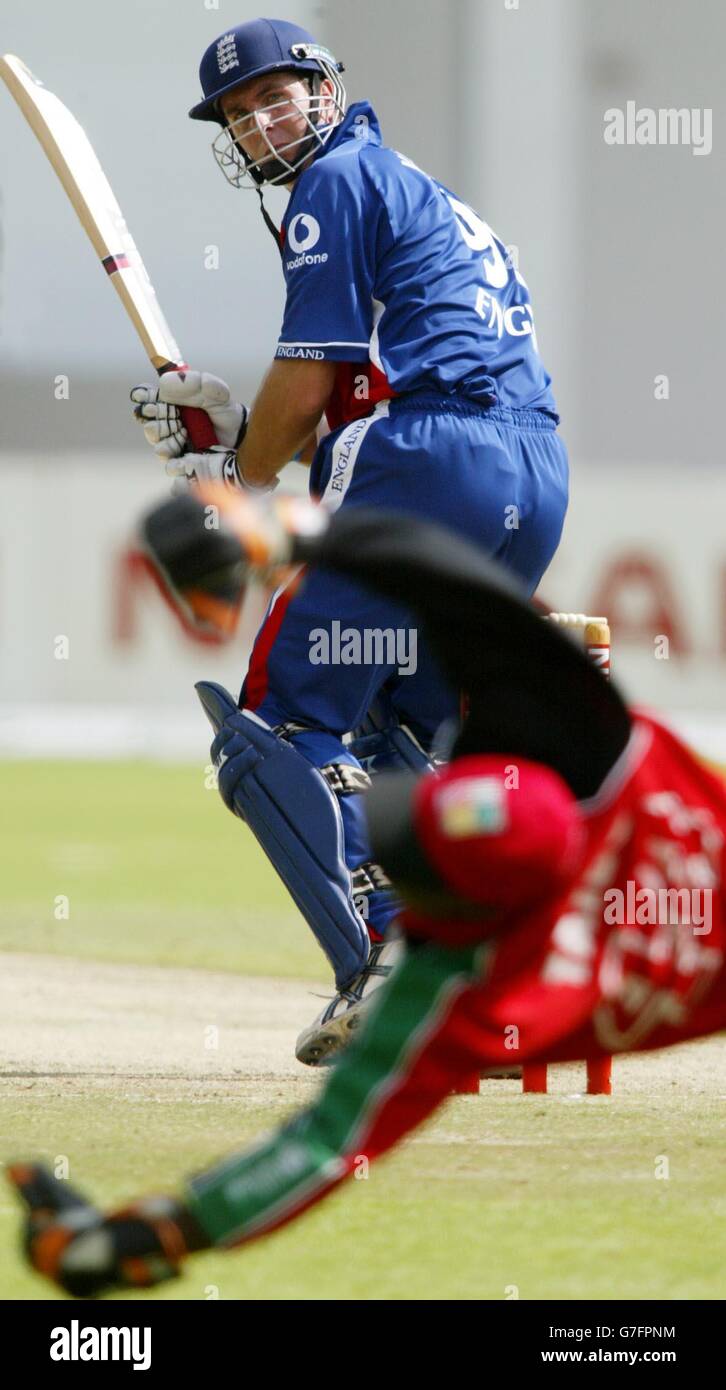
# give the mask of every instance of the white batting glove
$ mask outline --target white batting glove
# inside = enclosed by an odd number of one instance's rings
[[[275,477],[270,483],[261,485],[251,485],[241,479],[237,467],[236,450],[216,447],[202,453],[188,453],[177,459],[170,459],[166,465],[166,474],[176,480],[171,491],[176,496],[186,491],[188,487],[201,482],[209,482],[222,483],[232,489],[260,495],[273,491],[279,483],[279,478]]]
[[[140,385],[133,388],[130,395],[135,406],[134,415],[143,423],[145,438],[160,458],[164,460],[181,457],[189,447],[189,435],[182,422],[181,409],[186,407],[203,409],[210,417],[219,445],[226,449],[236,449],[244,436],[248,412],[244,406],[231,400],[229,388],[224,381],[211,374],[192,370],[182,372],[166,372],[157,385]]]

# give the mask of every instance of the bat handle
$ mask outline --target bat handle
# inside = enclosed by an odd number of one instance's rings
[[[193,407],[180,407],[180,413],[182,422],[187,432],[194,452],[202,452],[219,443],[211,419],[204,409]],[[170,363],[157,368],[159,376],[172,371],[185,371],[187,363]]]
[[[205,409],[182,406],[180,411],[182,422],[187,431],[194,452],[202,452],[219,443],[211,420]]]

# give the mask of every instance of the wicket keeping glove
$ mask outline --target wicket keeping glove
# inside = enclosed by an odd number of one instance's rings
[[[157,385],[140,385],[133,388],[129,396],[135,405],[134,416],[142,422],[147,441],[162,460],[178,458],[194,447],[183,421],[183,412],[190,409],[200,409],[206,412],[211,422],[218,445],[226,450],[236,450],[244,437],[248,414],[246,407],[231,400],[229,386],[219,378],[209,373],[187,369],[164,373]]]
[[[165,1197],[148,1198],[106,1216],[40,1164],[14,1164],[6,1172],[27,1210],[23,1234],[23,1250],[31,1265],[71,1296],[86,1299],[114,1289],[147,1288],[178,1275],[180,1261],[192,1250],[202,1248],[210,1243],[180,1199]]]
[[[241,491],[205,483],[154,506],[141,519],[139,526],[139,552],[144,556],[164,598],[186,631],[207,640],[228,641],[236,629],[248,578],[278,583],[292,578],[289,566],[306,560],[308,555],[293,552],[324,532],[330,519],[327,512],[307,499],[285,496],[257,499]],[[209,527],[206,523],[208,507],[216,507],[220,525]]]

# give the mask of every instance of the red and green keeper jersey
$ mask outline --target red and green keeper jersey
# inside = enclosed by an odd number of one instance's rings
[[[630,743],[597,797],[581,807],[588,846],[575,880],[556,900],[511,920],[497,936],[468,949],[412,938],[402,963],[378,992],[363,1029],[334,1069],[317,1102],[250,1151],[235,1155],[192,1181],[187,1196],[194,1213],[214,1244],[236,1244],[277,1227],[322,1197],[366,1159],[375,1159],[430,1115],[459,1082],[485,1068],[532,1061],[565,1061],[666,1046],[726,1028],[726,992],[724,904],[724,844],[726,836],[726,788],[668,731],[651,718],[636,717]],[[688,890],[690,907],[664,911],[645,891]],[[407,914],[402,921],[411,933],[445,934],[447,924]],[[482,922],[482,938],[492,926]]]

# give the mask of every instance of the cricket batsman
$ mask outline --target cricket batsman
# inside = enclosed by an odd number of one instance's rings
[[[331,517],[297,498],[262,504],[224,494],[217,503],[225,519],[217,531],[205,529],[202,505],[189,496],[166,502],[145,519],[145,543],[186,611],[207,623],[239,608],[241,569],[281,564],[319,565],[416,609],[445,675],[469,693],[468,713],[447,767],[431,775],[397,771],[377,777],[366,801],[372,847],[405,902],[399,921],[404,943],[403,958],[376,992],[360,1030],[341,1054],[318,1099],[247,1152],[234,1154],[190,1180],[178,1195],[144,1199],[106,1215],[36,1164],[13,1164],[7,1171],[26,1205],[25,1248],[32,1265],[73,1296],[88,1297],[113,1288],[148,1287],[177,1273],[183,1260],[197,1249],[238,1246],[295,1218],[345,1180],[362,1155],[372,1161],[428,1117],[464,1077],[514,1060],[524,1062],[577,1060],[672,1045],[726,1028],[725,889],[726,787],[656,720],[628,706],[574,643],[540,618],[502,567],[440,527],[392,512],[350,508]],[[199,694],[216,727],[221,793],[238,815],[244,809],[250,756],[244,716],[220,687],[202,683]]]
[[[375,112],[365,100],[347,107],[340,62],[306,31],[286,21],[261,19],[229,29],[209,46],[200,63],[203,97],[189,115],[221,127],[211,148],[231,186],[256,192],[282,261],[286,295],[282,326],[273,359],[249,412],[216,376],[197,370],[166,374],[158,384],[133,388],[135,411],[179,491],[212,479],[244,494],[269,491],[290,459],[311,460],[310,491],[331,511],[378,506],[440,521],[516,575],[528,593],[534,592],[558,545],[567,504],[568,467],[549,378],[539,356],[528,287],[503,245],[477,213],[406,157],[384,145]],[[277,785],[276,818],[282,834],[273,834],[250,785],[246,820],[296,901],[332,967],[336,993],[321,1015],[298,1039],[297,1057],[306,1064],[327,1061],[346,1040],[366,992],[384,976],[394,948],[385,943],[386,927],[398,909],[387,878],[371,854],[362,808],[371,773],[384,766],[431,767],[437,730],[458,716],[459,698],[424,644],[402,665],[390,639],[412,629],[411,613],[386,595],[364,590],[351,575],[320,568],[301,586],[281,586],[272,596],[239,697],[240,733],[254,748],[260,728],[269,733],[269,750],[292,747],[299,755],[296,780]],[[178,413],[183,406],[207,410],[219,443],[206,453],[193,452]],[[314,634],[332,635],[334,623],[352,638],[333,667],[313,648]],[[264,189],[283,186],[290,196],[279,233],[263,205]],[[327,795],[312,833],[307,804],[323,777]]]

